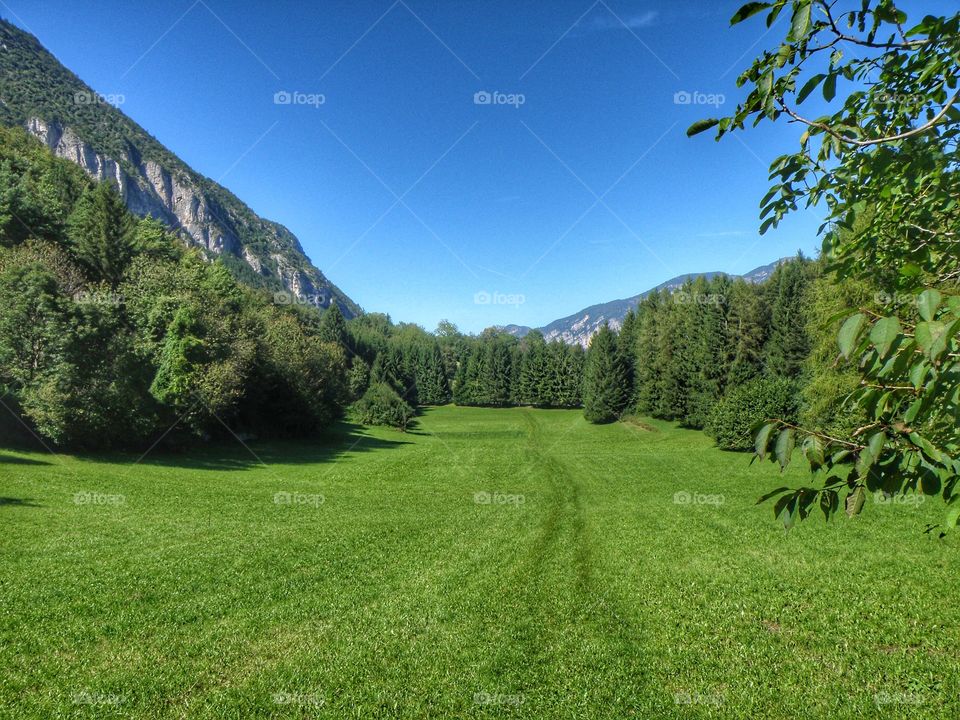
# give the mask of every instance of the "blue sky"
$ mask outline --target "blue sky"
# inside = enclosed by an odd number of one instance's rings
[[[122,109],[197,170],[223,183],[261,215],[290,227],[318,268],[366,309],[433,328],[444,317],[470,332],[495,324],[541,325],[597,302],[631,296],[680,273],[716,270],[738,273],[800,250],[815,255],[820,211],[801,212],[761,239],[757,232],[758,202],[767,189],[766,167],[775,156],[794,149],[798,130],[788,125],[765,127],[716,143],[707,134],[688,140],[683,131],[696,119],[731,111],[739,97],[735,77],[763,47],[773,46],[786,29],[783,18],[766,37],[762,20],[731,29],[727,21],[740,2],[613,0],[540,1],[380,0],[309,3],[280,0],[269,3],[188,0],[154,3],[2,0],[0,13],[34,33],[60,60],[100,93],[124,96]],[[275,103],[277,92],[300,93],[295,103]],[[474,101],[481,92],[501,94],[488,104]],[[700,93],[689,105],[679,93]]]

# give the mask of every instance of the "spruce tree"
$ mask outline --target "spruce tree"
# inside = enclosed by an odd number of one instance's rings
[[[318,331],[318,335],[322,341],[336,344],[342,348],[346,349],[348,345],[348,332],[346,322],[339,307],[338,303],[334,300],[324,312],[321,318]]]
[[[627,389],[627,368],[617,345],[616,336],[605,323],[591,340],[587,355],[583,392],[584,400],[584,417],[589,421],[595,423],[603,423],[615,421],[624,409],[628,398]]]
[[[799,257],[778,267],[770,284],[772,294],[770,335],[765,350],[766,371],[771,375],[793,379],[798,377],[810,352],[810,341],[807,331],[807,290],[809,283],[808,261]]]
[[[136,224],[118,194],[110,183],[102,182],[83,193],[70,216],[68,223],[68,235],[73,245],[73,250],[76,256],[96,278],[108,282],[113,289],[118,285],[134,253],[136,230]]]

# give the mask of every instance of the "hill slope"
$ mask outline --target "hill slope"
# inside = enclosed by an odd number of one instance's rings
[[[75,162],[99,181],[109,179],[117,184],[129,208],[140,216],[154,216],[180,232],[185,241],[224,261],[237,278],[250,285],[288,293],[285,299],[326,308],[334,300],[348,317],[359,313],[361,308],[334,285],[309,261],[296,237],[286,227],[260,217],[226,188],[199,174],[127,116],[97,96],[94,91],[49,53],[35,37],[6,21],[0,19],[0,124],[23,127],[44,142],[55,154]]]
[[[786,259],[781,259],[772,263],[761,266],[741,276],[718,272],[694,273],[677,276],[649,290],[629,298],[615,300],[590,306],[576,313],[554,321],[538,329],[548,342],[555,339],[559,339],[569,344],[579,344],[586,347],[593,334],[606,322],[614,329],[618,329],[628,311],[636,306],[647,295],[657,290],[666,290],[673,291],[680,288],[685,282],[701,276],[709,279],[717,275],[726,274],[734,278],[738,277],[752,283],[759,283],[769,278],[775,268]],[[525,326],[509,325],[501,328],[506,332],[521,338],[533,329]]]

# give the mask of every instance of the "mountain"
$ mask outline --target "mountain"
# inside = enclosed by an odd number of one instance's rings
[[[678,276],[638,295],[626,298],[590,306],[576,313],[554,321],[538,329],[548,342],[557,338],[569,344],[579,344],[586,347],[593,334],[606,322],[613,329],[618,329],[628,311],[635,307],[647,295],[658,290],[667,290],[672,292],[682,287],[687,281],[700,277],[708,279],[725,274],[734,279],[739,278],[751,283],[761,283],[769,278],[778,265],[790,258],[784,258],[757,268],[743,275],[735,275],[719,272],[692,273]],[[516,325],[507,325],[499,329],[517,337],[522,337],[533,330],[529,327]]]
[[[179,232],[187,244],[200,248],[211,258],[220,258],[240,281],[279,293],[283,301],[326,307],[335,301],[348,318],[361,312],[360,307],[327,279],[307,258],[297,238],[284,226],[262,218],[227,189],[194,170],[163,145],[66,68],[30,34],[0,18],[0,124],[23,127],[47,145],[55,154],[73,161],[98,180],[115,181],[128,207],[139,216],[153,216]]]

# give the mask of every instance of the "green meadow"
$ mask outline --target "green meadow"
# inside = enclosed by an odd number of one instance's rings
[[[959,609],[954,537],[942,542],[922,531],[942,514],[934,500],[896,508],[872,498],[862,517],[828,523],[817,517],[785,533],[759,495],[781,484],[800,484],[806,477],[798,467],[782,479],[774,466],[716,450],[705,435],[658,421],[590,425],[578,411],[447,407],[427,409],[407,434],[343,423],[320,443],[237,443],[176,454],[67,456],[0,450],[0,714],[10,718],[710,718],[946,718],[960,714]]]

